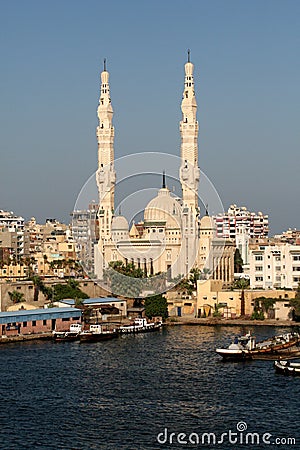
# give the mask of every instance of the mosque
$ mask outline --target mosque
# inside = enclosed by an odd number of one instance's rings
[[[113,111],[110,94],[109,75],[104,61],[104,69],[101,74],[101,86],[99,104],[97,112],[99,123],[96,131],[98,146],[98,167],[96,178],[99,195],[99,209],[98,213],[99,229],[99,240],[95,247],[95,274],[100,281],[110,262],[117,261],[132,263],[150,276],[160,273],[166,273],[169,280],[188,275],[193,266],[198,268],[215,279],[222,280],[225,286],[233,281],[233,256],[235,248],[231,242],[216,237],[213,221],[207,214],[201,219],[198,198],[198,187],[200,179],[200,170],[198,166],[198,134],[197,107],[193,76],[194,66],[190,60],[190,52],[188,52],[188,59],[184,66],[185,76],[181,106],[182,116],[180,123],[181,145],[179,176],[182,192],[182,198],[175,197],[167,187],[165,174],[163,172],[161,189],[159,189],[156,197],[151,200],[145,208],[142,222],[130,225],[124,216],[115,214],[115,191],[117,175],[114,166],[114,138]]]

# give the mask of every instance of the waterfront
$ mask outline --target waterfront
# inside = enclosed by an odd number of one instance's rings
[[[191,448],[195,446],[169,444],[159,445],[156,438],[166,427],[170,433],[215,433],[219,436],[230,429],[236,431],[237,422],[246,422],[249,432],[270,433],[274,437],[294,437],[298,443],[294,448],[299,448],[300,435],[295,418],[298,414],[298,400],[300,392],[300,379],[276,375],[271,361],[251,361],[243,363],[225,363],[214,353],[217,346],[228,344],[231,336],[249,330],[241,327],[199,327],[177,326],[165,328],[160,332],[130,336],[122,336],[118,340],[88,344],[76,342],[57,343],[42,341],[9,344],[1,347],[1,374],[0,448],[7,449],[122,449]],[[287,330],[262,326],[252,329],[259,340]],[[216,447],[240,449],[248,446],[227,443]],[[263,448],[260,444],[250,448]],[[198,445],[203,449],[210,446]],[[283,445],[278,448],[289,448]]]

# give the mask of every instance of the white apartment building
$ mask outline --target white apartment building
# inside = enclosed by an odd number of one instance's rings
[[[259,245],[259,244],[249,250],[249,266],[250,284],[251,288],[259,288],[266,289],[283,288],[296,289],[300,281],[300,245],[294,245],[286,243],[279,243],[277,244]]]
[[[268,215],[264,215],[261,211],[257,213],[248,211],[246,207],[239,207],[234,204],[229,207],[227,212],[213,217],[216,225],[216,236],[219,237],[228,238],[236,240],[237,231],[243,229],[247,231],[249,238],[267,237],[269,230]]]

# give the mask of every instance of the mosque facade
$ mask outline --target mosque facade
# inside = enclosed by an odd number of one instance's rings
[[[181,105],[182,117],[180,124],[181,145],[179,175],[182,192],[182,198],[175,197],[167,187],[165,173],[162,177],[162,185],[157,194],[145,207],[143,221],[137,224],[129,224],[125,216],[115,214],[115,191],[117,176],[114,161],[114,138],[113,111],[110,94],[109,75],[104,62],[104,69],[101,74],[101,86],[99,104],[97,112],[99,122],[96,131],[98,146],[98,167],[96,178],[99,196],[99,209],[98,213],[99,229],[99,240],[95,247],[95,274],[98,279],[102,279],[110,262],[121,261],[126,264],[132,263],[150,276],[160,273],[166,273],[169,280],[188,275],[192,267],[197,267],[224,281],[228,284],[233,278],[233,246],[223,239],[215,238],[215,228],[212,220],[206,215],[200,221],[200,209],[198,199],[198,189],[200,178],[200,170],[198,164],[198,139],[199,125],[197,119],[197,104],[195,94],[193,71],[195,71],[188,52],[188,60],[184,65],[185,72],[184,87]],[[226,258],[223,261],[223,249],[227,247]]]

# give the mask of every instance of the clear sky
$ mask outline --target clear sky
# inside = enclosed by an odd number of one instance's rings
[[[134,152],[158,151],[180,155],[180,142],[178,123],[181,118],[180,108],[187,48],[191,48],[191,59],[195,66],[195,79],[200,127],[199,146],[199,165],[212,181],[220,195],[225,208],[234,203],[269,214],[273,233],[292,227],[300,228],[299,190],[300,44],[300,2],[296,0],[209,1],[193,0],[111,1],[91,0],[0,0],[1,93],[0,112],[1,131],[0,136],[1,161],[0,166],[0,209],[11,210],[27,219],[34,215],[40,222],[51,216],[67,222],[80,188],[97,167],[96,116],[99,94],[99,76],[105,56],[109,71],[116,137],[115,142],[115,156],[119,157]]]

